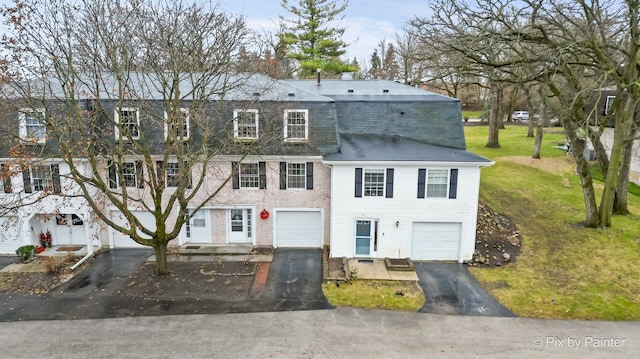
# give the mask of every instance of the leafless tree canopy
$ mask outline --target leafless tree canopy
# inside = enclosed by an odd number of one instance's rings
[[[19,101],[22,107],[46,108],[47,114],[42,120],[47,129],[47,145],[39,147],[31,146],[24,154],[25,159],[43,158],[60,159],[71,168],[70,176],[78,187],[77,191],[66,195],[83,197],[102,221],[140,243],[154,247],[159,258],[157,273],[166,274],[166,248],[168,241],[177,237],[191,213],[211,200],[230,179],[211,172],[212,159],[222,154],[236,154],[239,158],[256,152],[263,141],[269,141],[269,134],[252,143],[233,143],[233,120],[221,118],[226,100],[238,101],[248,109],[256,99],[255,93],[267,93],[272,84],[267,78],[242,73],[241,50],[246,43],[248,33],[243,18],[221,13],[217,5],[202,5],[180,0],[129,0],[49,1],[21,0],[2,10],[14,30],[2,40],[10,55],[10,69],[14,75],[4,95]],[[131,209],[149,210],[156,217],[156,228],[144,228]],[[105,208],[118,208],[127,220],[125,226],[113,220]],[[133,186],[116,186],[112,184],[129,182],[134,172],[138,175]],[[166,173],[170,170],[174,176],[169,190]],[[246,82],[251,80],[251,89],[247,90]],[[219,181],[210,181],[218,175]]]

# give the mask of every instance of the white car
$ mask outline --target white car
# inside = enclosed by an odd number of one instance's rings
[[[512,121],[528,121],[529,119],[529,113],[526,111],[515,111],[512,115],[511,117]]]

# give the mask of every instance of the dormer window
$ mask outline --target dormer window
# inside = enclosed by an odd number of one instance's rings
[[[604,113],[605,116],[611,112],[612,112],[614,102],[616,97],[614,96],[607,96],[606,99]]]
[[[19,137],[24,141],[36,144],[44,144],[46,141],[46,126],[44,121],[45,117],[45,110],[41,108],[37,109],[21,109],[19,116]]]
[[[115,129],[115,133],[116,139],[124,138],[125,139],[139,139],[140,133],[140,128],[139,109],[132,107],[124,107],[122,108],[116,108],[114,115],[114,119],[116,124]]]
[[[180,108],[178,113],[171,115],[165,111],[165,124],[164,128],[165,132],[165,139],[169,138],[170,140],[184,141],[188,140],[189,136],[190,120],[190,114],[189,109],[185,108]],[[170,133],[171,134],[176,137],[169,137]]]
[[[259,123],[258,110],[254,109],[248,109],[246,110],[234,110],[234,138],[239,139],[252,139],[250,140],[258,139],[259,133]]]
[[[284,129],[284,138],[286,142],[305,141],[308,139],[308,110],[285,110]]]

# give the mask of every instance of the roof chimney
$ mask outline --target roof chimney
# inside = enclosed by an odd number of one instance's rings
[[[317,68],[317,86],[320,86],[321,84],[321,69],[319,68]]]

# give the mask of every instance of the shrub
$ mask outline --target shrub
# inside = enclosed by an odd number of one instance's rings
[[[42,263],[46,270],[47,275],[48,274],[57,274],[63,272],[65,268],[65,263],[67,262],[63,259],[65,258],[57,257],[46,257],[45,259],[44,257]]]
[[[25,262],[27,261],[34,255],[35,251],[35,246],[31,245],[20,246],[16,251],[16,255],[19,257],[20,261]]]

